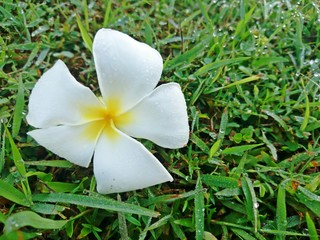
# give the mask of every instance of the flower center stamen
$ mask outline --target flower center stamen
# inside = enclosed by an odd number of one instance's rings
[[[94,139],[98,137],[101,133],[106,134],[108,138],[116,139],[119,134],[116,129],[117,129],[117,125],[121,125],[128,124],[132,121],[132,114],[128,113],[121,114],[121,106],[120,101],[111,99],[106,102],[106,107],[98,107],[94,108],[90,107],[84,108],[82,112],[84,118],[89,122],[86,127],[83,135],[87,138]]]

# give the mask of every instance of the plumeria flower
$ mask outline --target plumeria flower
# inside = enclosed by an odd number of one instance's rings
[[[101,29],[96,34],[93,44],[93,55],[100,89],[102,97],[96,97],[92,91],[75,80],[64,63],[60,60],[39,79],[32,92],[29,101],[28,123],[38,129],[31,131],[27,133],[41,145],[58,155],[77,165],[88,167],[93,156],[93,169],[97,184],[97,192],[104,194],[129,191],[143,188],[173,180],[172,176],[168,172],[156,158],[139,142],[131,137],[141,138],[150,140],[160,146],[173,149],[182,147],[188,142],[189,130],[185,99],[179,85],[175,83],[164,84],[157,87],[163,68],[162,57],[157,51],[146,44],[137,41],[125,34],[111,29]]]

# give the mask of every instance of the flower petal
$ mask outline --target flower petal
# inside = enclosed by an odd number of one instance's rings
[[[183,94],[179,85],[175,83],[171,83],[167,84],[164,84],[156,88],[150,95],[145,98],[134,107],[126,113],[122,115],[120,119],[128,115],[132,116],[130,123],[123,123],[120,121],[116,122],[116,127],[123,132],[133,137],[140,138],[144,138],[152,141],[158,145],[168,148],[176,148],[183,147],[188,142],[189,134],[188,118],[187,113],[185,100]]]
[[[103,125],[97,126],[97,123],[94,122],[75,126],[56,126],[44,129],[39,129],[28,132],[29,135],[35,139],[38,143],[61,157],[62,157],[79,166],[88,167],[92,158],[93,152],[98,138],[102,129]]]
[[[125,34],[111,29],[100,29],[95,36],[93,44],[93,53],[100,89],[103,97],[108,104],[108,100],[121,99],[122,112],[130,108],[142,98],[148,94],[154,89],[160,78],[163,66],[161,55],[157,51],[146,44],[137,41]]]
[[[116,139],[109,138],[106,134],[102,133],[96,147],[94,155],[94,172],[97,182],[97,191],[100,193],[105,194],[129,191],[145,188],[150,186],[173,180],[171,176],[167,171],[155,157],[140,143],[119,131]]]
[[[27,118],[28,123],[37,128],[45,128],[62,124],[80,124],[86,121],[82,112],[86,108],[103,108],[102,104],[89,88],[86,87],[76,81],[69,71],[66,65],[59,59],[54,66],[45,73],[43,75],[36,84],[30,96],[29,103],[29,111]]]

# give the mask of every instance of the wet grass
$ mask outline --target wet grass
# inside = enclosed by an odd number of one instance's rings
[[[319,172],[320,154],[320,9],[316,1],[159,1],[73,1],[69,3],[45,1],[41,3],[0,1],[0,162],[0,229],[5,228],[0,239],[89,239],[278,239],[317,239],[320,234],[320,176]],[[38,78],[59,59],[63,60],[78,80],[97,92],[97,83],[90,43],[96,31],[103,27],[120,30],[156,48],[163,55],[164,67],[161,83],[176,82],[180,84],[187,100],[190,129],[190,141],[186,147],[178,150],[164,149],[146,141],[145,145],[154,152],[174,177],[174,182],[124,194],[101,196],[95,192],[92,176],[92,168],[87,169],[75,166],[39,146],[25,133],[32,129],[26,122],[28,96]]]

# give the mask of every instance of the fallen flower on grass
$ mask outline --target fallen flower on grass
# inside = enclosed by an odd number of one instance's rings
[[[185,100],[179,84],[173,83],[164,84],[157,87],[163,68],[162,57],[157,51],[146,44],[137,41],[125,34],[111,29],[101,29],[96,34],[93,44],[93,53],[101,95],[97,98],[92,91],[75,80],[64,63],[60,60],[39,79],[30,95],[27,122],[38,129],[31,131],[27,133],[41,145],[58,155],[77,165],[88,167],[93,155],[93,163],[94,173],[97,183],[97,191],[104,194],[129,191],[143,188],[173,180],[172,176],[168,172],[162,165],[140,142],[136,141],[131,137],[148,139],[165,148],[181,148],[188,142],[189,134],[188,120]]]

